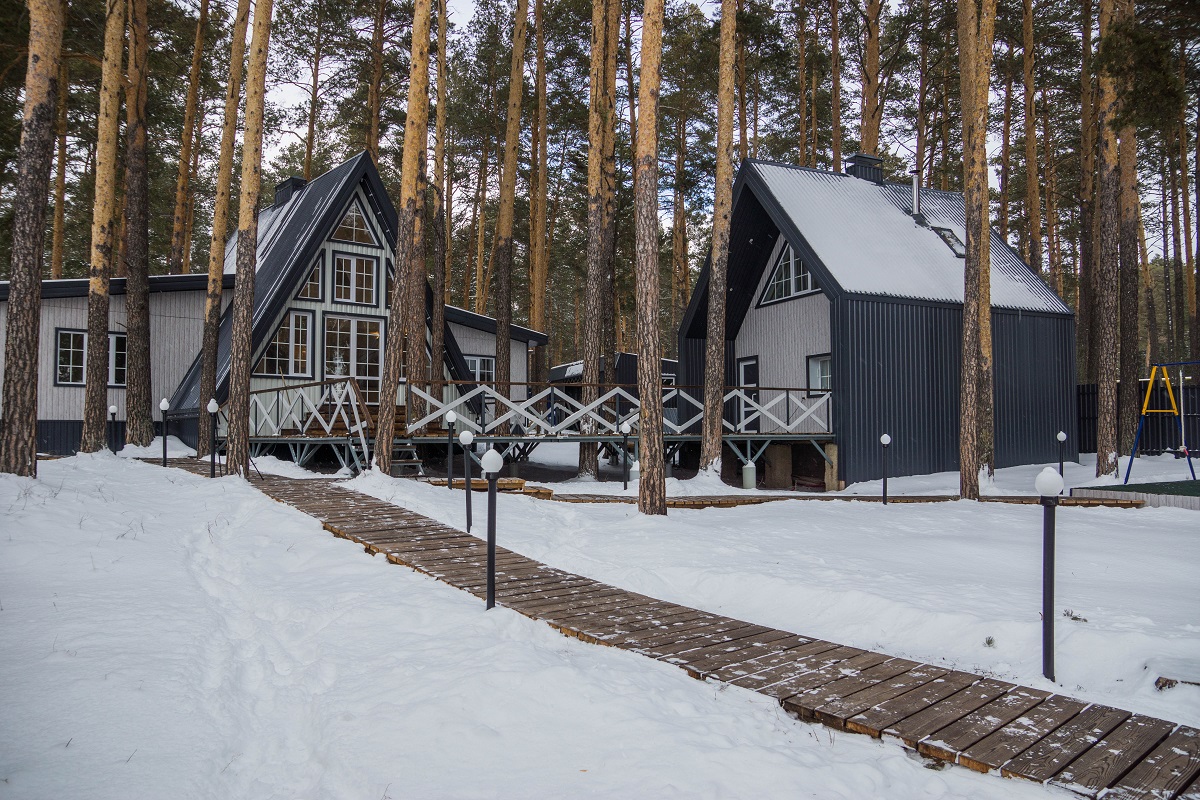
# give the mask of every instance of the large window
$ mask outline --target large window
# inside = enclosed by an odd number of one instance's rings
[[[481,383],[492,384],[495,380],[495,356],[464,355],[464,359],[475,380]]]
[[[381,340],[382,320],[347,317],[325,316],[324,369],[326,378],[351,376],[355,378],[366,402],[373,404],[379,403],[379,395]]]
[[[305,377],[311,376],[311,337],[312,317],[308,312],[289,311],[279,329],[269,343],[254,370],[254,374],[262,376]]]
[[[86,379],[87,335],[85,331],[73,330],[61,330],[57,331],[56,354],[57,367],[56,382],[61,385],[85,385]],[[126,386],[127,366],[127,334],[110,332],[108,336],[108,386],[113,387],[122,387]]]
[[[369,225],[356,200],[351,205],[336,229],[333,238],[337,240],[362,244],[373,245],[377,244]]]
[[[333,297],[334,301],[376,306],[376,283],[378,261],[374,257],[337,254],[334,258],[334,288]]]
[[[810,396],[821,394],[831,389],[831,357],[828,353],[823,355],[812,356],[808,357],[808,387]]]
[[[785,243],[783,250],[775,263],[771,278],[762,296],[761,303],[765,304],[816,291],[817,287],[812,275],[790,245]]]

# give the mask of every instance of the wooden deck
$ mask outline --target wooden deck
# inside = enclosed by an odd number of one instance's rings
[[[840,730],[893,740],[931,759],[1065,788],[1085,797],[1107,800],[1200,800],[1200,730],[1102,705],[938,666],[850,647],[670,603],[549,567],[500,546],[497,550],[497,602],[582,641],[618,647],[676,665],[694,677],[749,689],[775,698],[794,716]],[[300,480],[270,477],[253,481],[264,493],[318,519],[334,535],[361,544],[366,550],[483,598],[485,592],[486,544],[480,539],[400,507],[353,492],[327,479]],[[174,464],[207,476],[207,464],[180,458]]]
[[[672,497],[667,499],[668,508],[727,508],[788,500],[836,501],[882,503],[882,497],[869,495],[831,495],[809,494],[775,495],[769,494],[707,495],[706,496]],[[1058,498],[1061,506],[1089,507],[1139,508],[1146,504],[1142,500],[1131,498],[1065,496]],[[624,495],[611,495],[553,492],[549,499],[562,502],[577,503],[622,503],[635,504],[638,498]],[[889,495],[888,504],[905,504],[947,502],[959,500],[958,495]],[[979,501],[1013,504],[1036,505],[1041,501],[1035,496],[1014,495],[1010,496],[987,496]]]

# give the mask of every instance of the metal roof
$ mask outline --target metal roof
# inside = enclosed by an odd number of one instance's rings
[[[742,165],[755,188],[761,187],[767,196],[760,198],[766,207],[774,204],[814,252],[843,292],[851,294],[876,295],[932,301],[962,303],[964,290],[963,259],[957,256],[933,228],[947,228],[965,243],[965,215],[963,194],[922,189],[921,211],[928,225],[921,225],[911,214],[911,185],[879,183],[839,173],[751,160]],[[991,298],[993,307],[1063,314],[1072,312],[993,230],[991,237]]]

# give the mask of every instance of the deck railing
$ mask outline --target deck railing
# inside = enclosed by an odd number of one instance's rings
[[[362,452],[366,453],[371,434],[373,418],[356,381],[348,376],[321,381],[289,384],[250,391],[250,437],[255,438],[293,437],[297,438],[340,437],[356,439]]]

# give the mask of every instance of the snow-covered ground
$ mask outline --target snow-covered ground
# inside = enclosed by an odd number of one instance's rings
[[[931,771],[898,747],[795,722],[765,697],[690,680],[681,670],[630,653],[582,644],[504,608],[485,614],[478,599],[375,557],[324,532],[312,518],[268,499],[239,478],[208,479],[102,454],[40,463],[38,480],[0,476],[0,798],[369,798],[600,797],[1031,798],[1055,795],[1049,789],[960,770]],[[729,547],[732,587],[766,542],[721,531],[749,521],[741,512],[703,512],[639,521],[624,507],[574,507],[505,496],[501,504],[504,542],[597,572],[615,574],[688,602],[711,605],[725,580],[704,560]],[[804,560],[829,583],[841,568],[832,552],[819,570],[817,551],[837,538],[827,532],[797,552],[762,558],[760,600],[780,594],[779,619],[811,631],[839,601],[839,592],[799,616],[782,574],[770,576],[769,561]],[[1196,611],[1195,597],[1169,579],[1196,563],[1194,548],[1137,570],[1169,563],[1158,583],[1179,604],[1175,616],[1160,617],[1158,604],[1121,610],[1124,624],[1146,630],[1145,646],[1182,637],[1180,618]],[[463,493],[375,476],[359,482],[449,516]],[[925,587],[929,602],[969,583],[970,575],[950,575],[944,589]],[[861,580],[865,563],[892,549],[843,565],[846,582]],[[686,523],[702,521],[687,547],[679,546]],[[905,585],[906,565],[894,565],[897,577],[882,589]],[[1140,561],[1150,541],[1139,531],[1134,553]],[[1114,624],[1102,617],[1083,626],[1093,631]],[[1008,631],[997,627],[998,648],[1009,648]],[[874,624],[890,628],[897,615],[883,614]],[[981,577],[1003,565],[976,564]],[[802,507],[789,503],[792,528]],[[795,589],[819,600],[812,586]],[[518,513],[529,515],[519,536]]]
[[[890,505],[794,500],[730,509],[672,510],[666,518],[645,517],[626,504],[571,504],[504,494],[499,498],[498,535],[502,545],[554,566],[646,594],[760,624],[906,657],[955,667],[1200,726],[1200,687],[1182,685],[1162,693],[1153,686],[1165,658],[1200,674],[1200,579],[1200,514],[1182,509],[1060,508],[1057,514],[1056,685],[1041,677],[1042,509],[1038,506],[964,501]],[[458,527],[464,526],[463,492],[368,473],[349,485]],[[1016,493],[1039,468],[1023,467],[998,473],[997,485]],[[910,479],[920,494],[945,484],[941,476]]]

